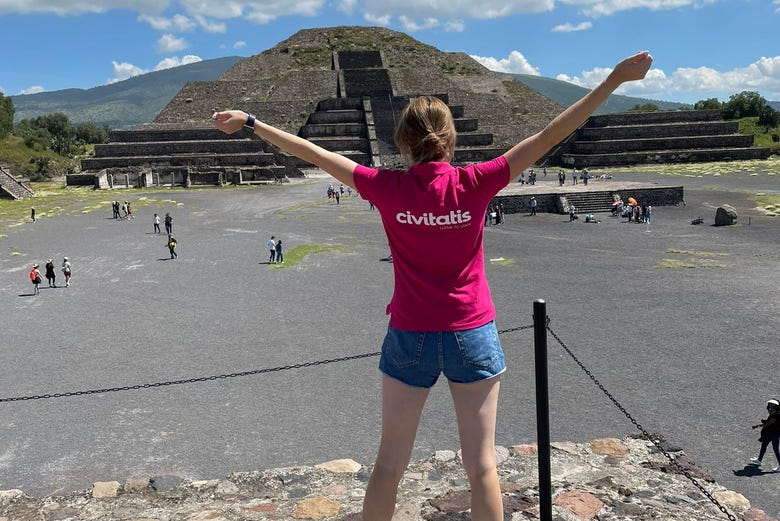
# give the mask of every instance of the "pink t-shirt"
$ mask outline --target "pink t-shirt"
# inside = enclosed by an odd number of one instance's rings
[[[358,165],[354,171],[355,185],[363,198],[371,201],[380,212],[393,260],[395,280],[393,297],[387,309],[391,327],[409,331],[453,331],[478,327],[494,319],[495,311],[485,273],[482,244],[486,209],[495,194],[509,183],[509,167],[504,157],[500,156],[488,162],[458,168],[444,162],[434,162],[415,165],[408,170],[380,170]]]

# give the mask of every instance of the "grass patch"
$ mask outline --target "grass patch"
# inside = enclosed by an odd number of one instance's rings
[[[516,259],[509,259],[501,257],[499,258],[495,258],[489,259],[489,262],[491,266],[507,266],[512,265],[516,263]]]
[[[706,258],[728,256],[728,254],[724,253],[709,252],[701,251],[682,250],[672,249],[667,249],[666,253],[687,255],[695,257]]]
[[[755,197],[756,204],[759,209],[765,212],[769,215],[776,215],[780,214],[780,194],[757,194]]]
[[[724,269],[728,268],[728,265],[708,259],[695,259],[691,260],[671,259],[663,259],[656,264],[656,268],[660,269],[699,268],[713,268]]]
[[[323,253],[349,253],[351,250],[345,246],[328,246],[307,244],[298,245],[284,252],[284,264],[273,264],[269,267],[276,268],[288,268],[293,267],[303,261],[307,256]]]
[[[673,177],[699,178],[716,177],[739,174],[744,174],[760,176],[772,176],[780,173],[780,156],[774,155],[766,160],[753,160],[703,163],[690,163],[651,165],[635,165],[630,168],[630,172],[644,172]],[[598,169],[599,173],[607,173],[618,174],[627,172],[626,167],[611,167],[609,168]]]
[[[665,253],[683,255],[687,258],[679,259],[663,259],[656,264],[656,268],[660,269],[697,268],[712,268],[725,269],[729,267],[727,264],[715,260],[715,258],[728,256],[729,254],[724,253],[688,250],[682,250],[669,248]]]

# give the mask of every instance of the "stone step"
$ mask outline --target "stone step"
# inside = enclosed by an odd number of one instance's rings
[[[481,147],[493,145],[493,134],[487,133],[458,133],[456,140],[456,147]]]
[[[585,213],[608,212],[612,210],[614,198],[612,192],[576,192],[562,194],[569,202],[573,203],[576,209],[579,214]]]
[[[247,134],[239,132],[232,134],[228,134],[212,128],[189,128],[185,129],[154,129],[132,130],[111,130],[109,133],[109,143],[152,142],[175,141],[206,141],[243,140],[247,138]]]
[[[347,97],[345,98],[330,98],[319,101],[317,105],[317,111],[356,110],[363,111],[363,102],[361,97]]]
[[[700,149],[725,147],[732,148],[744,148],[751,147],[754,139],[753,135],[747,134],[728,134],[730,135],[702,136],[660,137],[636,139],[620,139],[605,141],[594,141],[578,140],[571,143],[570,154],[598,154],[628,152],[648,150],[673,150],[691,148],[696,148]]]
[[[684,123],[714,121],[720,121],[724,118],[719,110],[678,110],[672,111],[632,112],[616,113],[593,116],[590,117],[587,124],[587,128],[626,125],[646,125],[660,123]]]
[[[564,153],[560,159],[563,164],[569,166],[576,166],[577,168],[599,166],[618,166],[640,164],[704,162],[740,160],[767,159],[771,154],[770,148],[751,147],[746,148],[693,149],[689,150],[661,150],[625,153],[619,154],[572,154]]]
[[[299,130],[299,135],[307,139],[319,137],[328,137],[355,136],[366,137],[366,127],[364,123],[344,123],[322,124],[306,124]]]
[[[353,151],[366,152],[370,151],[370,145],[368,139],[364,137],[354,136],[332,136],[328,137],[308,137],[309,141],[322,147],[330,151],[341,153],[347,151]]]
[[[465,132],[472,132],[477,131],[479,126],[478,119],[472,118],[455,118],[454,121],[456,130],[458,133]]]
[[[584,127],[577,132],[576,139],[588,141],[624,139],[691,136],[714,135],[732,135],[738,133],[738,123],[730,121],[708,121],[706,122],[670,123],[650,125],[628,125],[592,128],[593,127]]]
[[[240,154],[185,154],[162,156],[132,156],[120,157],[86,158],[81,160],[82,171],[97,171],[109,168],[143,167],[170,166],[217,167],[244,166],[251,166],[256,165],[265,166],[274,164],[274,155],[270,153],[244,153]]]
[[[486,147],[482,148],[459,148],[455,150],[454,164],[463,164],[488,161],[495,158],[507,151],[503,148]]]
[[[256,152],[260,153],[265,152],[267,145],[262,140],[247,138],[239,140],[198,140],[176,141],[134,142],[128,142],[101,144],[95,144],[95,158],[118,157],[162,155],[197,154],[204,154],[208,153],[221,154],[247,153]]]
[[[364,117],[362,111],[355,109],[342,109],[340,110],[319,111],[312,113],[309,117],[308,124],[328,124],[351,123],[364,123]]]

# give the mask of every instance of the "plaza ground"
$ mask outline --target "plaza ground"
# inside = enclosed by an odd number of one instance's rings
[[[0,398],[126,386],[277,367],[378,351],[386,324],[385,307],[392,291],[392,266],[377,213],[356,197],[329,204],[325,195],[329,179],[319,177],[279,188],[148,191],[134,221],[113,221],[108,201],[123,194],[106,192],[106,206],[6,227],[0,242],[0,313],[4,326],[0,365]],[[601,214],[601,223],[570,222],[564,214],[506,215],[506,224],[485,230],[487,269],[502,330],[531,324],[532,300],[546,299],[551,328],[647,430],[663,434],[726,487],[744,494],[755,506],[778,518],[777,475],[752,472],[744,465],[758,451],[757,433],[749,427],[765,416],[765,399],[779,394],[775,367],[780,305],[777,288],[779,221],[756,207],[756,193],[778,193],[777,171],[669,175],[661,171],[616,173],[612,181],[684,185],[686,206],[656,208],[650,227]],[[88,487],[94,481],[165,475],[202,479],[225,476],[232,471],[308,464],[344,457],[372,463],[379,435],[379,378],[374,357],[359,360],[200,383],[54,399],[0,403],[0,489],[20,488],[33,495]],[[558,345],[550,338],[552,439],[573,442],[638,432]],[[509,369],[502,382],[497,442],[503,446],[535,440],[532,332],[520,331],[501,335]],[[419,430],[414,457],[426,457],[436,450],[458,448],[454,416],[445,385],[433,390]],[[42,288],[40,296],[30,296],[29,265],[52,257],[57,265],[64,254],[71,258],[75,275],[71,288]],[[268,265],[265,244],[271,234],[283,239],[288,252],[300,244],[340,247],[340,251],[311,255],[284,267]],[[152,213],[172,212],[180,259],[169,260],[164,236],[152,234]],[[737,226],[713,227],[715,209],[726,202],[738,208]],[[765,471],[775,464],[767,454]],[[699,216],[705,224],[690,225]]]

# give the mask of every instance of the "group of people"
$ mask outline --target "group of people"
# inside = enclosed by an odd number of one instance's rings
[[[281,239],[277,239],[272,235],[267,244],[267,247],[269,251],[269,264],[284,263],[284,256],[282,243]]]
[[[488,206],[485,218],[485,226],[500,225],[504,223],[504,210],[503,203],[498,203],[496,204],[492,204]]]
[[[125,201],[120,205],[120,201],[113,201],[112,203],[113,219],[135,219],[131,205],[130,201]]]
[[[625,203],[619,195],[615,195],[611,212],[613,216],[622,217],[626,217],[628,222],[632,222],[650,224],[652,217],[652,205],[639,205],[635,198],[629,196]]]
[[[39,268],[39,264],[35,263],[32,267],[29,276],[30,280],[33,285],[34,295],[38,295],[40,292],[40,285],[42,282],[42,276]],[[52,259],[49,259],[45,265],[45,276],[48,283],[48,287],[53,288],[57,288],[56,281],[56,270]],[[64,257],[61,265],[61,269],[63,273],[65,282],[65,287],[69,287],[71,278],[71,265],[68,257]]]
[[[338,188],[334,188],[333,184],[329,184],[329,185],[326,191],[329,201],[334,201],[338,204],[340,204],[340,200],[346,192],[347,196],[352,197],[352,187],[346,186],[345,188],[344,184],[340,184]]]
[[[172,233],[172,223],[173,219],[170,213],[166,213],[164,218],[164,222],[166,233],[169,237]],[[158,214],[154,213],[153,219],[153,223],[154,233],[157,234],[161,233],[160,228],[160,224],[161,220]]]

